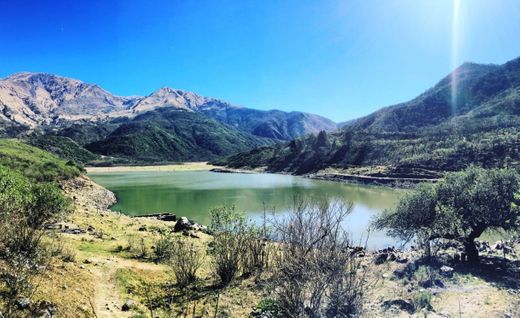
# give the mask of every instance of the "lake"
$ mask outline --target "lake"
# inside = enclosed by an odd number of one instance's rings
[[[224,205],[235,205],[237,209],[246,212],[249,218],[256,222],[262,222],[265,209],[268,216],[281,217],[291,209],[295,196],[315,201],[322,200],[333,203],[349,201],[353,202],[353,210],[346,220],[344,226],[351,234],[353,240],[358,243],[366,238],[368,225],[372,217],[385,209],[396,205],[404,191],[390,188],[339,183],[330,181],[314,180],[296,176],[273,174],[239,174],[217,173],[205,171],[132,171],[130,172],[105,172],[88,174],[94,181],[114,192],[119,200],[111,209],[130,215],[136,215],[159,212],[170,212],[193,219],[199,223],[208,225],[209,221],[208,212],[212,207]],[[394,240],[379,232],[371,232],[368,241],[369,248],[381,248],[397,244]]]

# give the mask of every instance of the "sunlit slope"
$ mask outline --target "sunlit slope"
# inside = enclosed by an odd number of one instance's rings
[[[233,156],[218,163],[234,167],[266,167],[270,171],[281,171],[299,174],[307,173],[330,167],[335,168],[345,168],[383,165],[405,174],[418,169],[440,171],[460,170],[471,164],[490,166],[517,165],[519,161],[520,115],[520,59],[516,59],[503,65],[482,65],[467,63],[456,70],[458,83],[456,100],[451,97],[453,74],[448,75],[432,88],[411,101],[401,104],[384,108],[368,116],[347,123],[338,133],[321,133],[317,136],[311,136]]]

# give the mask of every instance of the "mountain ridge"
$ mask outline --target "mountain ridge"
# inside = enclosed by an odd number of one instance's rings
[[[281,140],[289,140],[302,135],[322,130],[331,131],[337,128],[334,122],[321,116],[307,113],[276,111],[276,116],[273,115],[274,110],[265,111],[232,105],[228,102],[215,98],[202,96],[193,92],[166,87],[160,88],[146,96],[117,96],[95,84],[86,83],[79,80],[48,73],[19,72],[6,77],[0,80],[0,122],[9,122],[13,125],[23,126],[30,130],[47,125],[59,126],[64,122],[109,120],[113,118],[124,117],[130,118],[142,113],[165,107],[186,111],[198,112],[250,133],[256,134],[260,137],[266,137]],[[304,115],[299,118],[302,123],[295,123],[295,113]],[[230,122],[227,118],[239,118]],[[294,126],[298,128],[286,128]]]
[[[497,166],[507,166],[520,167],[519,143],[520,135],[520,57],[500,65],[485,65],[473,63],[465,63],[442,79],[435,85],[410,101],[385,107],[364,117],[343,123],[340,131],[302,137],[292,141],[256,149],[229,157],[216,163],[234,168],[255,168],[264,167],[267,171],[300,174],[316,173],[325,169],[330,169],[347,173],[357,173],[360,167],[373,167],[374,172],[384,166],[389,174],[411,174],[405,171],[434,171],[435,176],[442,172],[460,170],[472,164],[492,167]],[[456,97],[452,96],[452,81],[455,77],[458,83],[455,87]],[[375,173],[365,168],[363,173]]]

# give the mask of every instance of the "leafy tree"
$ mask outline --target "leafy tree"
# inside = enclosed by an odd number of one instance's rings
[[[416,237],[429,241],[440,238],[456,240],[463,244],[470,262],[478,262],[479,254],[474,242],[487,228],[501,228],[507,230],[518,228],[520,221],[520,198],[518,194],[520,189],[520,176],[512,169],[492,169],[488,170],[476,167],[471,167],[463,171],[447,174],[445,179],[436,184],[423,185],[403,198],[395,209],[385,211],[374,223],[377,229],[387,229],[390,235],[404,239]]]
[[[30,179],[15,171],[0,166],[0,296],[3,314],[7,317],[21,317],[20,313],[16,312],[16,300],[20,297],[26,297],[32,294],[33,287],[30,282],[32,277],[41,270],[47,255],[42,240],[44,233],[43,228],[45,224],[52,221],[63,212],[67,211],[70,202],[65,199],[56,185],[49,183],[35,183]]]

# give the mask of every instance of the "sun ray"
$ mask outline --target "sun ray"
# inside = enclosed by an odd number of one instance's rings
[[[451,100],[452,114],[455,115],[457,108],[457,98],[458,82],[458,78],[459,74],[454,70],[457,68],[459,61],[459,47],[460,17],[460,4],[461,0],[453,0],[453,5],[452,28],[452,67],[453,71],[451,81]]]

